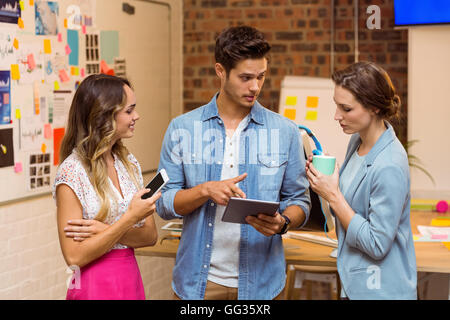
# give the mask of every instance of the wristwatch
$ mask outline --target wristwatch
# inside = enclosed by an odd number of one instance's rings
[[[288,217],[282,214],[279,214],[285,219],[285,223],[282,228],[282,229],[277,233],[281,235],[286,233],[288,229],[288,227],[291,221],[290,220]]]

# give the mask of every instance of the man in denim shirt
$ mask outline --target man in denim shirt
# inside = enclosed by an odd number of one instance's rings
[[[242,26],[228,28],[221,33],[216,41],[215,58],[215,70],[221,81],[220,91],[205,105],[172,120],[165,134],[161,154],[159,168],[167,171],[170,181],[162,190],[162,196],[157,203],[157,212],[164,219],[183,218],[183,231],[174,267],[172,285],[176,298],[187,299],[273,299],[280,295],[285,285],[285,261],[281,235],[289,229],[304,225],[308,219],[310,202],[302,142],[297,126],[289,120],[261,106],[256,100],[265,80],[270,46],[259,31],[250,27]],[[229,199],[234,196],[260,200],[281,202],[279,210],[273,217],[262,214],[246,217],[247,224],[228,223],[221,221],[223,213]]]

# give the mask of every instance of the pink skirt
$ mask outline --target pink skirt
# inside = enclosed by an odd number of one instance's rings
[[[76,269],[70,283],[66,298],[68,300],[145,300],[145,292],[139,268],[134,255],[134,249],[128,248],[126,249],[114,249],[82,268],[77,273]]]

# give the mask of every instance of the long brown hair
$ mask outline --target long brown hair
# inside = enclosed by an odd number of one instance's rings
[[[132,87],[127,79],[101,74],[89,75],[82,81],[75,94],[70,109],[66,133],[62,142],[60,153],[61,164],[74,150],[80,159],[98,196],[101,200],[101,207],[95,219],[101,221],[105,221],[110,210],[110,199],[115,199],[114,193],[111,189],[107,172],[107,165],[104,155],[108,151],[116,129],[115,115],[125,106],[127,98],[124,86]],[[121,160],[137,188],[140,189],[137,175],[138,169],[128,159],[129,152],[119,139],[112,147],[112,152]]]
[[[379,109],[377,116],[383,119],[393,121],[398,121],[399,117],[401,102],[400,97],[398,96],[390,78],[386,71],[374,63],[370,62],[358,62],[352,64],[343,70],[335,71],[332,76],[334,83],[350,91],[361,105],[367,109]]]

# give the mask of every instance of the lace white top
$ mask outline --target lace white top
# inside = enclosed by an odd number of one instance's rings
[[[100,199],[96,193],[94,188],[89,179],[88,175],[76,153],[72,152],[58,168],[53,189],[53,197],[56,201],[56,187],[60,184],[66,184],[72,189],[78,198],[83,209],[83,219],[91,220],[94,219],[100,209]],[[123,196],[119,192],[110,179],[109,180],[112,189],[117,199],[111,199],[111,205],[109,214],[104,223],[111,225],[117,221],[126,211],[134,195],[138,190],[134,184],[124,165],[116,155],[114,155],[114,164],[118,177],[119,183]],[[129,153],[128,160],[138,167],[138,181],[141,189],[143,186],[143,181],[141,169],[139,163],[133,155]],[[111,249],[124,249],[129,247],[118,243]],[[133,227],[140,227],[144,224],[145,220],[142,220]]]

